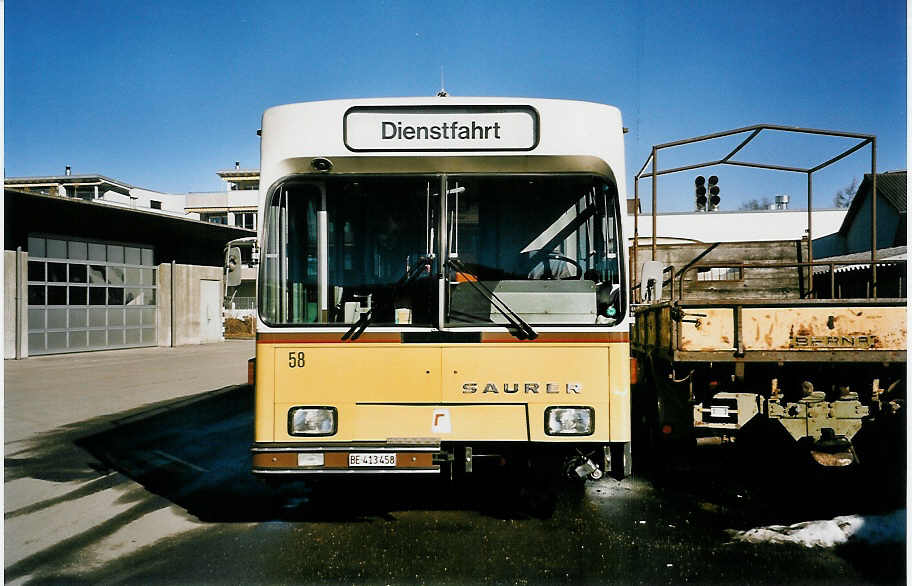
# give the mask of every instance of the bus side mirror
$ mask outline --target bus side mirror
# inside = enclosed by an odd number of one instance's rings
[[[229,247],[226,257],[226,287],[235,287],[241,284],[241,266],[242,268],[241,251],[239,247]]]

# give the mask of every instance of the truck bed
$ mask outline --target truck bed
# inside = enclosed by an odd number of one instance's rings
[[[842,299],[832,300],[768,299],[706,301],[694,299],[658,302],[637,307],[631,337],[632,351],[656,355],[674,362],[875,362],[886,363],[906,361],[906,299]]]

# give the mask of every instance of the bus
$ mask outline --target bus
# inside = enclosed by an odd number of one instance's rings
[[[598,479],[608,473],[621,477],[630,471],[630,292],[625,260],[625,169],[622,119],[618,108],[589,102],[543,99],[430,97],[317,101],[271,107],[262,117],[258,297],[255,368],[255,435],[251,450],[253,474],[279,482],[298,480],[304,475],[421,474],[464,477],[491,464],[550,478]]]

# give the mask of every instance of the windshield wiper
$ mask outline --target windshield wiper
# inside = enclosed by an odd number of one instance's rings
[[[371,321],[373,314],[373,309],[371,309],[366,312],[361,314],[358,320],[354,322],[352,326],[344,333],[341,339],[342,341],[346,341],[350,339],[353,341],[359,338],[363,333]]]
[[[535,340],[538,336],[536,331],[504,302],[490,289],[481,282],[476,280],[466,279],[466,282],[472,285],[474,289],[487,299],[490,304],[509,322],[512,327],[507,330],[517,338],[521,340]],[[456,270],[464,274],[468,274],[467,270],[458,259],[451,258],[446,261],[447,266],[452,266]]]

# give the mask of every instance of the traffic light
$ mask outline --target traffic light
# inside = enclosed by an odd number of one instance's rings
[[[695,180],[695,199],[697,211],[705,211],[707,203],[707,190],[705,186],[705,178],[702,176],[697,176]]]
[[[720,201],[720,190],[718,186],[718,177],[714,175],[709,177],[708,181],[709,187],[709,211],[717,211]]]

